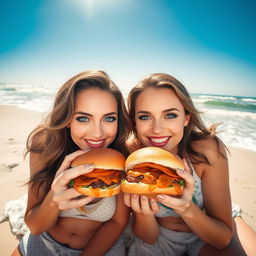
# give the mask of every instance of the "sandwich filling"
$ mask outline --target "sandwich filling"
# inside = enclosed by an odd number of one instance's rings
[[[152,191],[156,188],[163,188],[174,187],[175,191],[180,194],[181,189],[184,184],[184,180],[179,176],[176,173],[175,169],[174,169],[153,163],[143,163],[135,166],[127,171],[125,180],[130,183],[142,183],[150,185],[148,190]]]
[[[121,180],[121,171],[119,170],[115,170],[111,169],[107,170],[101,169],[94,169],[93,171],[84,175],[82,175],[74,179],[72,184],[74,187],[78,187],[78,186],[86,188],[106,188],[114,186],[119,184]]]

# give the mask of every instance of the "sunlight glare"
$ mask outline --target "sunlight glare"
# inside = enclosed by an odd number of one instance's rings
[[[74,0],[70,2],[76,5],[80,10],[84,12],[87,20],[92,21],[95,17],[99,13],[102,11],[107,11],[107,9],[111,8],[117,4],[121,2],[117,0]]]

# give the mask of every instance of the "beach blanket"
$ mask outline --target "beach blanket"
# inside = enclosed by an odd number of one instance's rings
[[[10,201],[5,204],[4,208],[0,214],[0,223],[9,220],[10,228],[11,226],[11,232],[18,238],[16,239],[21,239],[24,234],[28,231],[28,228],[24,222],[24,218],[27,202],[27,195],[25,195],[20,198],[19,199]]]

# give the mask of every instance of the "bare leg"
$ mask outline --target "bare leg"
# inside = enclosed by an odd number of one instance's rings
[[[202,249],[199,254],[200,256],[205,255],[209,256],[220,255],[229,255],[234,256],[236,255],[241,256],[245,255],[250,256],[255,256],[256,254],[256,231],[255,231],[239,216],[233,218],[233,230],[234,234],[230,244],[228,247],[222,250],[218,250],[216,249],[212,246],[206,244]]]
[[[12,253],[11,256],[22,256],[22,255],[19,251],[18,247],[16,247]]]
[[[234,220],[234,235],[238,242],[239,241],[242,247],[248,256],[255,256],[256,254],[256,231],[251,228],[241,217],[235,217]]]
[[[217,249],[210,245],[206,244],[199,253],[198,255],[201,256],[217,256],[215,255],[222,256],[245,256],[247,255],[240,244],[236,241],[235,237],[233,237],[231,241],[229,246],[227,248],[220,250]]]

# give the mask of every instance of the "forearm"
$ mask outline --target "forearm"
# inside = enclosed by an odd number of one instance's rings
[[[147,215],[140,213],[134,213],[133,231],[135,235],[143,241],[150,244],[154,244],[157,240],[160,233],[159,226],[154,215]]]
[[[114,244],[119,238],[121,234],[124,230],[127,224],[127,222],[124,223],[118,222],[114,220],[110,220],[102,225],[95,235],[93,237],[89,243],[80,255],[83,256],[99,256],[104,255],[107,251],[111,249]]]
[[[53,198],[51,190],[49,192],[41,204],[33,208],[26,214],[25,218],[25,222],[28,227],[33,234],[39,234],[50,229],[51,227],[55,225],[58,219],[59,215],[59,210],[57,205],[53,200]]]
[[[181,215],[181,216],[186,223],[195,234],[205,242],[212,245],[217,248],[220,249],[227,247],[230,242],[232,235],[232,230],[224,223],[218,220],[207,215],[197,206],[193,203],[192,203],[188,210],[182,214]]]

